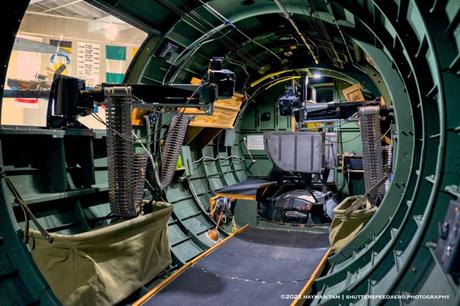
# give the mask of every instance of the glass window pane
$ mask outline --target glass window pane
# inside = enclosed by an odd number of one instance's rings
[[[99,9],[84,1],[63,0],[59,1],[39,0],[31,2],[21,24],[10,59],[5,86],[5,96],[2,101],[1,125],[46,126],[46,119],[48,103],[48,97],[53,75],[57,73],[84,79],[87,87],[93,87],[103,82],[114,83],[121,83],[128,67],[142,42],[148,37],[146,33]],[[103,124],[97,122],[91,117],[80,118],[81,122],[91,128],[105,128]],[[33,92],[27,97],[18,97],[18,90],[29,90]],[[105,118],[104,109],[99,109],[99,116]]]

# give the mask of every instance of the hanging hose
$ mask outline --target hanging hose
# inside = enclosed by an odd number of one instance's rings
[[[187,130],[188,122],[190,118],[182,113],[180,114],[176,114],[171,121],[170,125],[170,129],[166,138],[162,153],[162,165],[160,174],[159,176],[157,168],[154,171],[155,180],[162,191],[171,183],[175,170],[177,162],[183,141]]]

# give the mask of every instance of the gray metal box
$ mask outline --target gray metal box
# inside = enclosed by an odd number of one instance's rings
[[[305,173],[321,173],[322,165],[321,149],[322,143],[322,137],[320,132],[269,132],[264,134],[264,144],[268,157],[279,167],[285,171],[289,171]],[[327,168],[335,168],[337,160],[337,134],[334,132],[325,133],[325,160]]]

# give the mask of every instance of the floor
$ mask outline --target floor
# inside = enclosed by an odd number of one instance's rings
[[[300,231],[289,231],[274,229],[258,229],[250,228],[229,239],[221,246],[189,268],[159,292],[144,303],[144,305],[217,305],[289,305],[292,301],[281,297],[286,294],[298,294],[328,249],[328,235],[323,233],[315,233]]]
[[[293,225],[292,223],[284,223],[280,224],[279,222],[273,221],[263,220],[259,220],[256,228],[265,229],[277,230],[290,231],[288,232],[294,231],[311,233],[316,234],[329,234],[330,224],[329,224],[314,225],[308,226],[304,224],[297,224]]]

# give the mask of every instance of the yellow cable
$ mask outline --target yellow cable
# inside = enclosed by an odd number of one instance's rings
[[[280,75],[285,73],[292,72],[307,72],[309,75],[310,73],[308,68],[303,68],[301,69],[292,69],[274,72],[266,75],[251,83],[250,86],[250,87],[254,87],[261,83],[262,82],[272,77]]]
[[[300,79],[300,76],[289,76],[291,77],[287,77],[279,80],[274,83],[273,83],[266,88],[264,89],[267,90],[276,85],[280,83],[288,81],[294,79]]]

